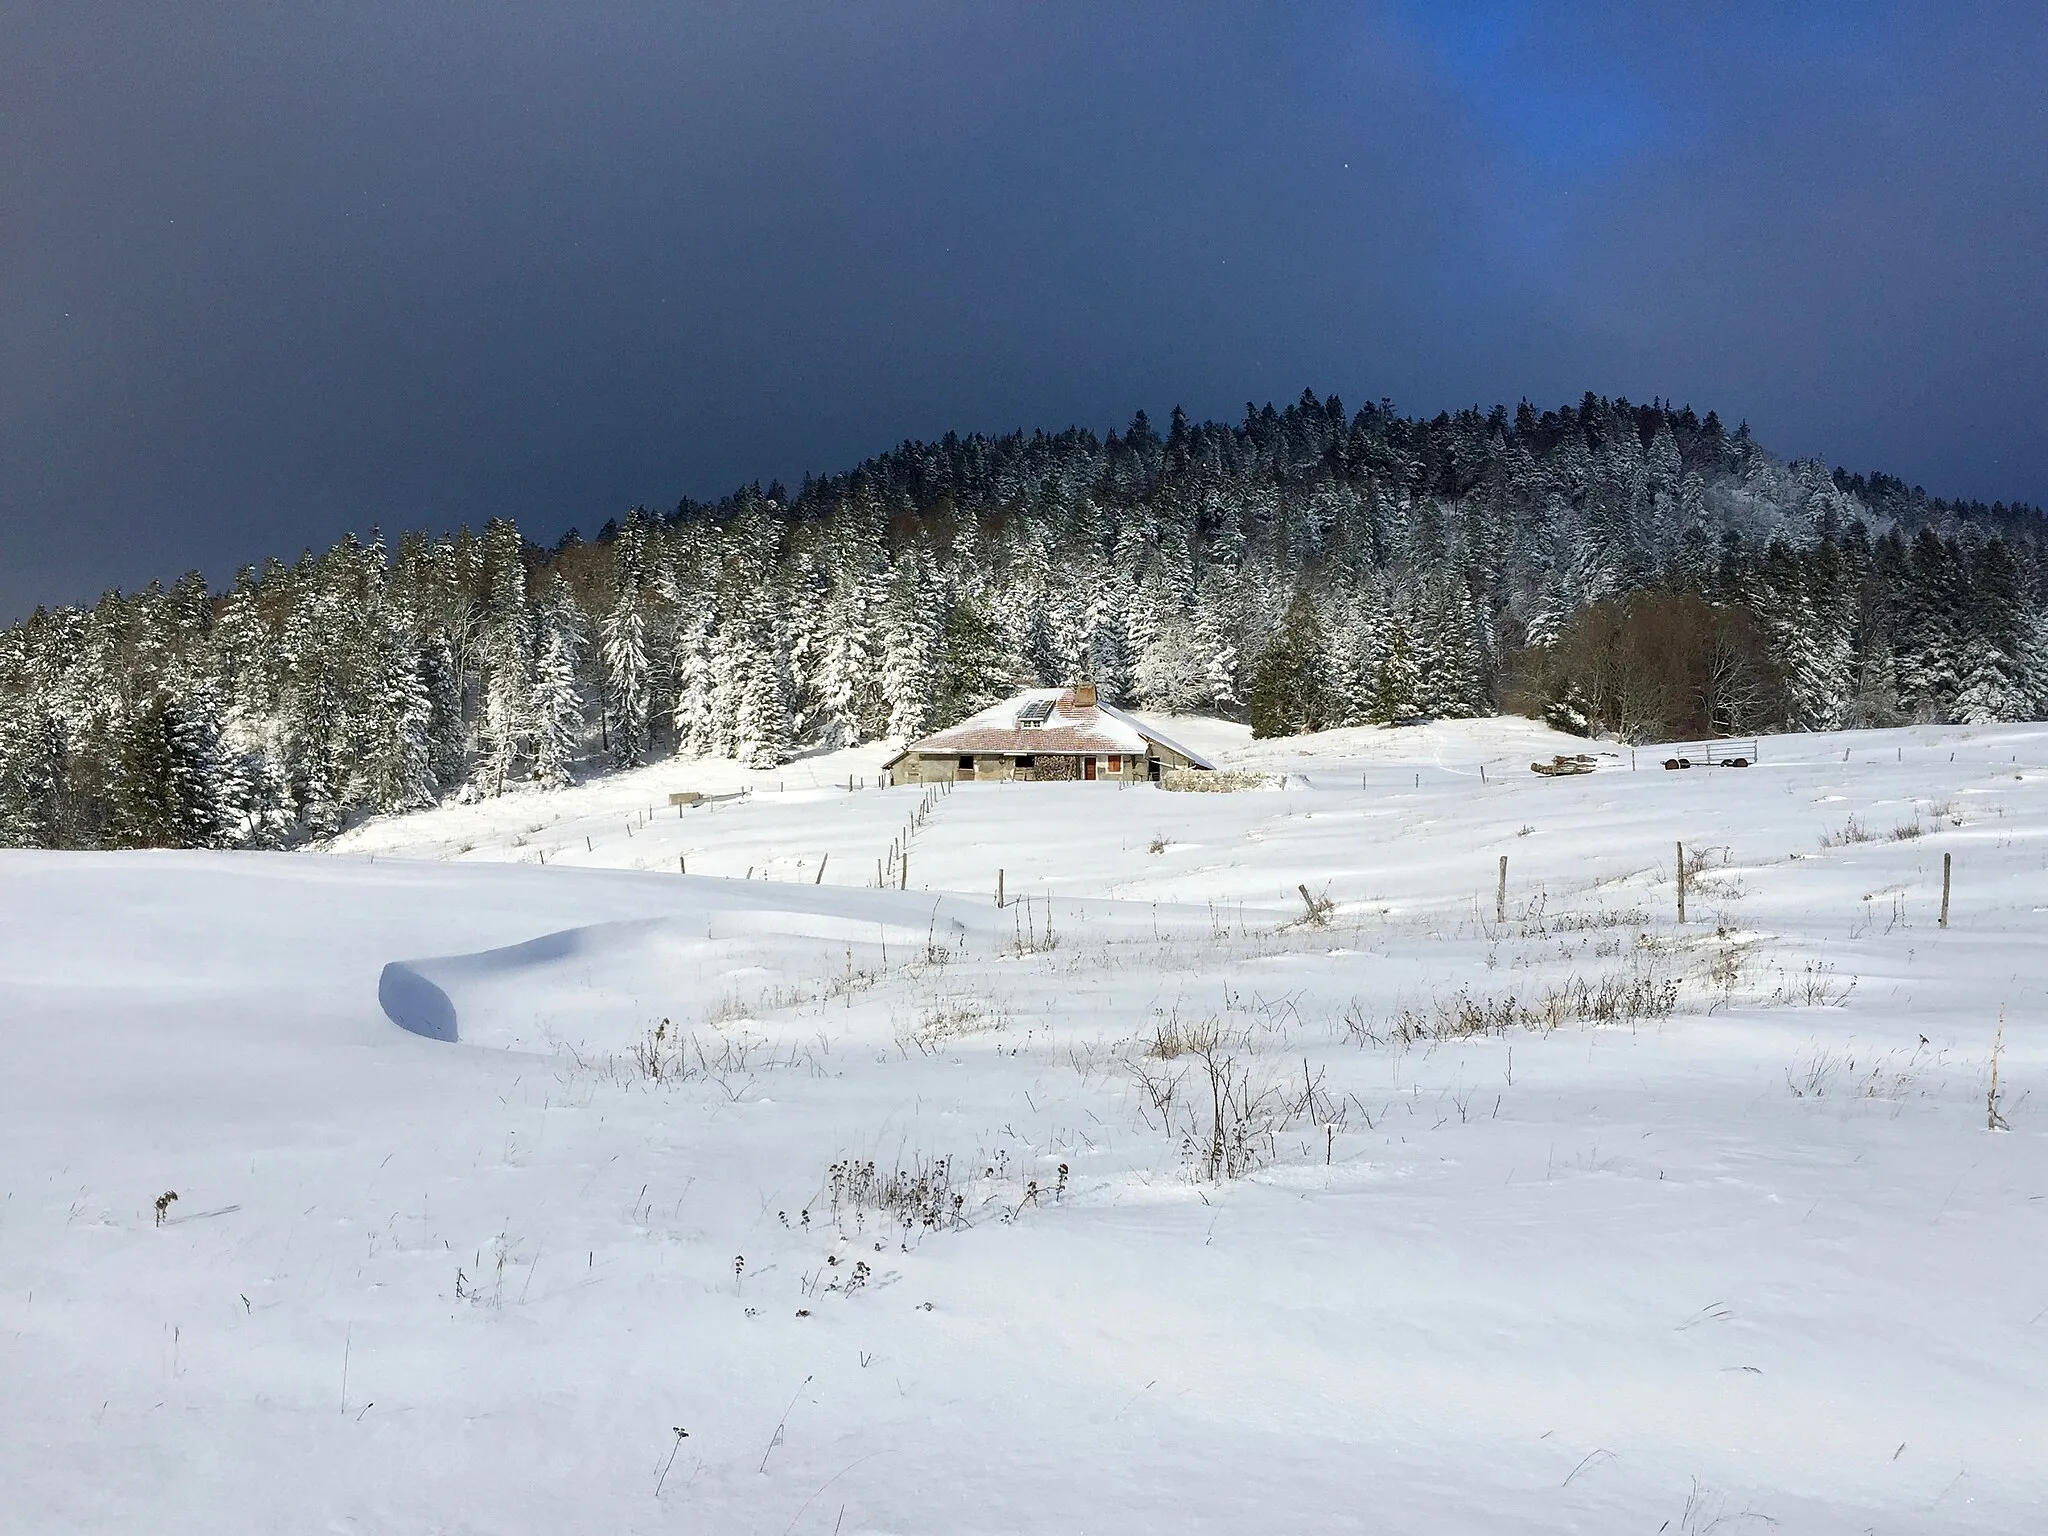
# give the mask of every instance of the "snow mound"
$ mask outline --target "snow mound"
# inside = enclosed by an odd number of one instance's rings
[[[587,924],[482,951],[389,962],[379,977],[378,1000],[388,1020],[426,1039],[526,1052],[621,1052],[637,1047],[665,1019],[676,1029],[722,1024],[809,1002],[909,965],[938,970],[955,958],[1027,945],[1051,923],[1082,924],[1099,938],[1207,930],[1214,916],[1207,908],[1101,900],[1065,900],[998,909],[991,902],[952,895],[690,878],[679,914]]]
[[[874,973],[898,959],[956,950],[974,932],[990,929],[978,906],[902,893],[710,881],[692,909],[676,916],[588,924],[482,952],[390,962],[379,977],[378,1000],[392,1023],[426,1038],[519,1051],[620,1051],[639,1043],[662,1019],[698,1021],[732,1018],[829,986],[835,979]]]

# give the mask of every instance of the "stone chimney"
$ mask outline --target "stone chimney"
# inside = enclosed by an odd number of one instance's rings
[[[1078,709],[1095,709],[1098,704],[1098,687],[1092,682],[1077,682],[1072,686],[1071,693],[1073,705]]]

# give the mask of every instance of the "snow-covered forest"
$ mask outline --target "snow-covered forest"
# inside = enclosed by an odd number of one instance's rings
[[[37,614],[0,636],[0,845],[276,847],[334,834],[356,816],[546,785],[668,754],[776,761],[802,750],[914,735],[1032,683],[1094,678],[1108,696],[1155,711],[1234,714],[1267,735],[1406,718],[1523,710],[1564,729],[1648,740],[1772,729],[2032,719],[2048,714],[2048,522],[2036,508],[1943,502],[1897,480],[1779,461],[1713,415],[1593,397],[1554,411],[1471,410],[1423,421],[1306,394],[1287,410],[1250,409],[1238,425],[1135,421],[1104,440],[1085,430],[908,443],[845,474],[647,513],[544,549],[506,520],[447,536],[358,541],[242,573],[224,594],[200,577]]]

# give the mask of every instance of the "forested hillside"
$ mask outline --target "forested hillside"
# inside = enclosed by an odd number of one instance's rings
[[[1249,409],[1240,424],[1193,424],[1176,410],[1164,436],[1142,415],[1104,441],[1086,430],[908,443],[845,474],[650,514],[543,549],[502,520],[475,532],[344,543],[211,589],[202,577],[36,615],[0,636],[0,844],[55,846],[279,846],[337,832],[352,816],[543,784],[671,753],[776,760],[807,747],[913,735],[1031,682],[1094,678],[1109,696],[1153,710],[1244,713],[1260,733],[1510,708],[1634,739],[1917,721],[2035,719],[2048,712],[2048,523],[2036,508],[1942,502],[1894,479],[1780,462],[1709,414],[1593,397],[1557,411],[1468,411],[1424,421],[1307,394],[1287,410]]]

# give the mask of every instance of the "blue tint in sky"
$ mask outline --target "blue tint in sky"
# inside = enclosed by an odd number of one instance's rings
[[[841,466],[911,435],[1125,423],[1136,408],[1225,416],[1311,388],[1420,410],[1603,393],[1715,407],[1780,452],[1893,471],[1942,493],[2048,502],[2048,446],[2034,418],[2047,393],[2048,11],[2038,0],[1692,5],[1309,1],[1285,6],[803,0],[687,5],[628,0],[179,8],[20,0],[0,14],[0,618],[199,567],[213,577],[369,526],[445,528],[507,512],[542,540],[648,505]]]
[[[1552,9],[1530,1],[1464,5],[1399,0],[1399,17],[1420,36],[1440,68],[1447,89],[1501,149],[1543,173],[1571,179],[1598,175],[1674,134],[1678,114],[1670,103],[1659,101],[1651,83],[1620,67],[1610,55],[1571,44],[1544,26]]]

